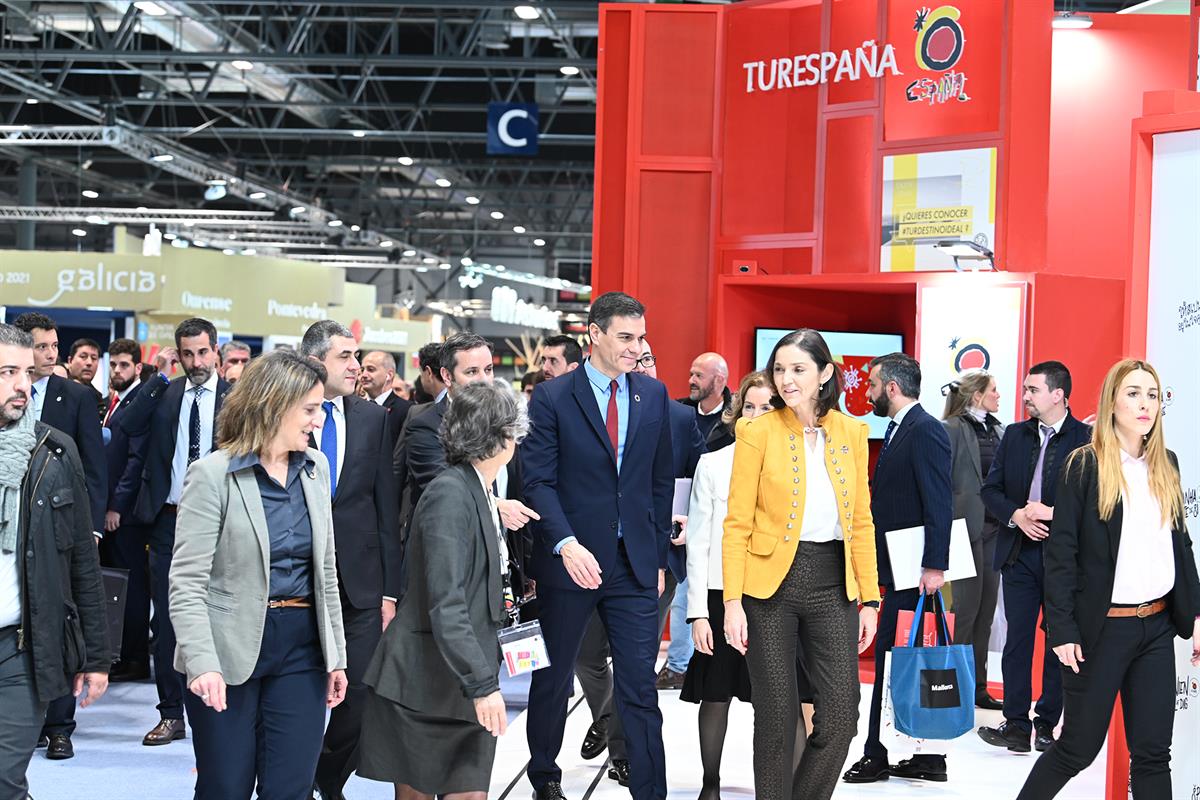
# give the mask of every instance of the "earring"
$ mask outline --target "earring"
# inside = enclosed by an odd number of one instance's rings
[[[822,391],[825,384],[826,383],[822,382],[819,385],[819,392],[821,389]]]

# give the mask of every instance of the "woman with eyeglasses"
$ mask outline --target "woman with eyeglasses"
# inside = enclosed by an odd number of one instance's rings
[[[999,523],[983,504],[981,491],[1005,428],[994,415],[999,411],[1000,395],[994,378],[984,370],[970,370],[942,388],[946,399],[943,422],[949,436],[952,454],[951,470],[955,517],[966,520],[977,577],[953,582],[954,639],[956,644],[972,644],[977,675],[975,703],[978,708],[1001,711],[1003,704],[989,696],[987,689],[988,646],[999,590],[999,572],[993,567]]]
[[[1191,638],[1191,665],[1200,666],[1200,585],[1192,542],[1186,527],[1183,495],[1177,457],[1166,448],[1162,423],[1161,383],[1155,369],[1145,361],[1126,359],[1112,366],[1103,384],[1091,444],[1073,451],[1060,475],[1051,529],[1044,546],[1047,643],[1062,664],[1064,726],[1058,741],[1037,760],[1017,800],[1042,800],[1055,797],[1070,779],[1092,763],[1104,743],[1116,698],[1120,693],[1130,760],[1130,784],[1134,800],[1157,800],[1173,796],[1170,763],[1175,710],[1176,667],[1174,637]]]

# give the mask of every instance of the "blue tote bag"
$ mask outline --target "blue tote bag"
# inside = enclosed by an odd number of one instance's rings
[[[891,693],[896,729],[910,737],[945,740],[957,738],[974,728],[975,671],[972,645],[951,645],[940,590],[934,599],[938,644],[932,647],[924,646],[920,634],[925,595],[921,596],[917,606],[907,647],[896,647],[891,652]]]

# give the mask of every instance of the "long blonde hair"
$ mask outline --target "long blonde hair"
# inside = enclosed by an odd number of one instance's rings
[[[1121,466],[1120,442],[1117,436],[1114,411],[1117,395],[1125,377],[1135,371],[1142,370],[1153,376],[1161,403],[1161,382],[1155,369],[1147,362],[1134,359],[1126,359],[1117,363],[1109,370],[1101,389],[1096,420],[1093,430],[1090,448],[1083,448],[1073,453],[1067,469],[1076,462],[1081,463],[1082,453],[1089,449],[1095,453],[1098,467],[1098,502],[1100,518],[1109,522],[1126,486]],[[1161,404],[1159,414],[1145,440],[1143,451],[1148,471],[1150,490],[1160,505],[1163,524],[1174,524],[1183,517],[1183,501],[1179,473],[1169,458],[1162,431]]]
[[[986,393],[994,378],[987,372],[983,370],[969,370],[960,374],[958,378],[943,387],[943,393],[946,399],[943,415],[943,420],[948,420],[953,417],[966,414],[971,407],[976,394]]]

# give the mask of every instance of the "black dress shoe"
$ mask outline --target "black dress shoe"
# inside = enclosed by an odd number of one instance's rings
[[[1048,724],[1035,722],[1035,727],[1034,748],[1039,752],[1044,752],[1049,749],[1055,742],[1052,726]]]
[[[868,783],[887,780],[891,774],[891,768],[885,758],[865,756],[843,774],[843,781],[850,783]]]
[[[987,743],[994,746],[1007,748],[1010,752],[1025,753],[1030,752],[1030,735],[1028,731],[1023,730],[1013,723],[1007,721],[996,727],[981,726],[977,731],[980,738]]]
[[[36,744],[36,749],[40,749],[48,747],[49,741],[48,737],[44,734],[40,734]]]
[[[948,781],[948,776],[944,756],[928,755],[918,755],[900,762],[891,768],[891,774],[896,777],[910,779],[943,782]]]
[[[142,681],[150,679],[150,671],[148,663],[136,661],[120,661],[109,672],[109,683]]]
[[[74,755],[73,747],[70,737],[65,734],[50,734],[46,754],[46,758],[52,760],[64,760],[72,758]]]
[[[533,800],[566,800],[562,790],[561,783],[557,781],[551,781],[534,791]]]
[[[623,787],[628,787],[630,779],[630,767],[628,759],[614,759],[611,763],[607,774],[609,778],[616,781]]]
[[[581,748],[581,757],[586,760],[591,760],[595,758],[607,748],[608,742],[608,730],[610,719],[610,715],[603,715],[589,727]]]
[[[176,740],[185,738],[185,724],[183,719],[163,719],[144,736],[142,744],[148,746],[162,746]]]
[[[975,704],[977,708],[996,711],[1003,710],[1003,702],[995,699],[985,693],[976,695]]]

